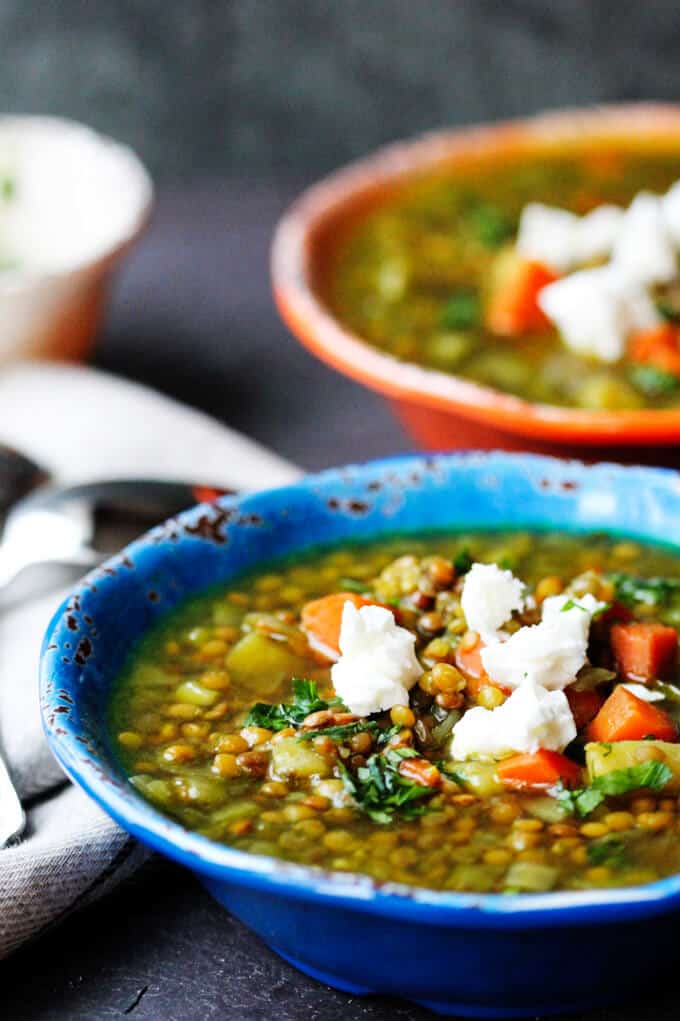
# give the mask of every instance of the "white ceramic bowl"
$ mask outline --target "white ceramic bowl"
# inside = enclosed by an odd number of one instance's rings
[[[152,182],[145,168],[131,150],[75,122],[56,118],[25,116],[0,116],[0,364],[23,357],[78,358],[85,354],[98,328],[112,270],[148,219],[153,196]]]

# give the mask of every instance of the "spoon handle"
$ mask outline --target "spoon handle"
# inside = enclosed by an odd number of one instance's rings
[[[26,817],[4,761],[0,755],[0,849],[20,836],[24,829],[26,821]]]
[[[106,558],[106,554],[101,554],[87,547],[60,557],[50,557],[37,558],[20,550],[17,556],[6,555],[4,551],[0,548],[0,593],[5,596],[6,592],[27,568],[52,566],[82,569],[81,573],[97,566]],[[32,593],[36,586],[28,586]],[[25,592],[23,598],[29,597]],[[40,591],[39,583],[36,592]]]
[[[4,512],[33,489],[47,481],[47,473],[29,458],[8,446],[0,443],[0,513]]]

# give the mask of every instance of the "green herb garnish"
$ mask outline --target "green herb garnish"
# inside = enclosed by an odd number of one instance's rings
[[[440,320],[443,327],[447,329],[469,329],[478,325],[481,317],[481,307],[478,295],[472,291],[461,291],[449,299],[442,308]]]
[[[619,837],[612,835],[588,844],[586,850],[586,855],[589,863],[595,865],[606,865],[616,869],[624,867],[628,861],[628,850],[624,841]]]
[[[673,775],[671,770],[667,764],[655,760],[651,760],[637,765],[603,774],[592,782],[607,796],[617,796],[644,788],[656,791],[660,790],[671,780]]]
[[[590,611],[575,599],[569,598],[563,605],[560,612],[566,612],[573,609],[578,609],[588,614]],[[595,620],[599,618],[611,608],[611,603],[603,603],[592,615],[592,619]]]
[[[655,689],[662,693],[666,700],[676,704],[680,703],[680,687],[674,684],[665,682],[657,681],[655,684]]]
[[[514,225],[507,215],[495,205],[489,204],[481,204],[475,206],[468,211],[465,218],[465,223],[468,228],[481,243],[487,247],[492,248],[497,247],[510,238],[514,233]]]
[[[661,790],[672,777],[672,770],[664,763],[654,760],[630,767],[609,772],[596,777],[588,787],[569,790],[559,783],[555,789],[556,799],[565,810],[583,817],[591,813],[609,796],[619,796],[645,788],[655,791]]]
[[[658,577],[642,578],[624,573],[613,573],[606,576],[615,586],[616,599],[631,606],[641,603],[651,606],[662,606],[667,604],[673,595],[680,591],[680,580]]]
[[[472,568],[473,560],[468,550],[464,550],[457,554],[453,561],[453,565],[457,575],[465,574]]]
[[[680,311],[676,310],[673,304],[666,299],[660,298],[655,301],[656,308],[660,316],[667,322],[672,323],[676,323],[680,322]]]
[[[605,795],[594,786],[569,790],[559,783],[555,790],[556,799],[564,810],[581,817],[585,817],[597,808],[605,800]]]
[[[378,747],[382,746],[403,729],[397,726],[382,728],[375,720],[359,720],[351,723],[306,730],[297,735],[298,740],[311,740],[318,736],[328,737],[340,744],[357,733],[366,732],[372,735]]]
[[[368,593],[370,590],[369,586],[364,582],[357,579],[345,577],[338,580],[338,585],[340,590],[362,594]]]
[[[635,387],[648,397],[661,396],[676,391],[680,385],[680,377],[651,365],[641,365],[629,365],[627,372],[629,378]]]
[[[413,783],[399,773],[399,766],[404,759],[421,757],[413,748],[399,748],[373,754],[365,765],[352,774],[342,762],[339,766],[345,788],[354,800],[357,806],[375,822],[382,824],[389,824],[396,813],[403,819],[411,819],[427,811],[427,806],[421,801],[437,792],[432,788]]]
[[[282,730],[288,727],[299,727],[310,713],[342,706],[341,699],[335,698],[326,701],[319,696],[317,684],[313,681],[295,678],[292,682],[294,700],[290,703],[271,704],[259,702],[254,705],[249,712],[246,721],[246,726],[257,726],[276,731]]]

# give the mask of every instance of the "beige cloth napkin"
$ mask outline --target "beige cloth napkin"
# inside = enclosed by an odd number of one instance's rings
[[[251,441],[206,416],[147,389],[87,368],[39,363],[16,366],[0,374],[0,441],[16,447],[47,468],[58,481],[69,482],[130,477],[172,478],[243,490],[286,484],[300,474],[295,467]],[[105,893],[142,862],[147,852],[121,830],[77,788],[67,784],[43,737],[38,708],[37,683],[38,656],[43,633],[63,593],[52,593],[0,616],[0,748],[28,813],[28,827],[20,844],[0,851],[0,958],[75,908]]]

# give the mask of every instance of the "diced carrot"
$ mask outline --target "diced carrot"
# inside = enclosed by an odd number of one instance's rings
[[[457,667],[464,675],[467,681],[466,690],[470,699],[475,702],[479,701],[480,692],[486,687],[495,687],[506,695],[511,694],[511,689],[497,684],[490,679],[482,665],[481,654],[485,644],[479,638],[477,643],[470,648],[464,648],[458,647],[455,654],[455,663]]]
[[[484,643],[479,638],[475,645],[470,648],[466,648],[457,647],[455,654],[455,663],[457,667],[468,679],[476,679],[483,678],[486,682],[487,676],[481,660],[481,653],[484,647]]]
[[[312,601],[304,605],[301,612],[301,621],[312,648],[323,656],[326,661],[332,661],[339,656],[339,640],[344,604],[350,602],[359,609],[364,606],[383,605],[353,592],[337,592]]]
[[[578,786],[582,777],[582,771],[580,766],[565,756],[553,751],[541,749],[534,754],[518,754],[500,762],[497,768],[497,774],[502,783],[510,787],[519,788],[548,788],[560,781],[566,786]]]
[[[612,627],[610,635],[611,646],[620,672],[630,679],[645,681],[666,676],[673,668],[677,659],[678,645],[678,634],[675,628],[653,622],[635,622],[626,624],[616,624]]]
[[[399,765],[399,773],[404,777],[419,786],[430,787],[434,788],[440,786],[441,782],[441,774],[438,768],[432,763],[426,759],[418,758],[412,758],[410,759],[404,759]]]
[[[620,684],[614,690],[588,728],[588,737],[591,741],[608,743],[629,740],[641,740],[651,737],[664,741],[674,742],[677,738],[675,725],[671,717],[664,711],[634,695]]]
[[[629,360],[634,363],[650,365],[662,371],[673,375],[680,376],[680,331],[671,324],[663,324],[653,328],[633,334],[630,339],[627,354]]]
[[[605,701],[604,696],[594,689],[586,690],[577,690],[570,686],[565,692],[577,729],[581,730],[591,722],[600,710]]]
[[[560,278],[558,274],[543,264],[516,258],[500,276],[492,292],[486,312],[486,325],[494,333],[504,336],[515,336],[527,332],[535,332],[545,330],[549,325],[549,321],[537,303],[537,298],[542,288]]]

